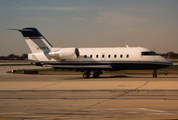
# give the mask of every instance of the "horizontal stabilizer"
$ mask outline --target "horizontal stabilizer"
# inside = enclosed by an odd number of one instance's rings
[[[22,31],[30,31],[31,32],[35,30],[22,29],[6,29],[9,30],[16,30],[21,32]]]

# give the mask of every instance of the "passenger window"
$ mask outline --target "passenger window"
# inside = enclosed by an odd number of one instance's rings
[[[112,57],[110,56],[112,55],[108,55],[108,58]]]
[[[86,58],[88,56],[86,55],[83,57]]]
[[[104,58],[104,55],[102,55],[102,58]]]
[[[128,53],[126,57],[128,58],[129,57]]]
[[[98,55],[96,55],[96,58],[98,58]]]
[[[124,56],[121,54],[120,57],[121,58]]]
[[[118,57],[116,56],[118,55],[114,55],[114,58]]]
[[[92,55],[90,55],[90,58],[92,58]]]

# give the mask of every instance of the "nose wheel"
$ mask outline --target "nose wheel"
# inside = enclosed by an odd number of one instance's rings
[[[153,77],[156,78],[157,76],[157,70],[153,70]]]

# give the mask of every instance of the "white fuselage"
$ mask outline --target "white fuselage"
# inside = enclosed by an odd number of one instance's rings
[[[171,63],[166,59],[164,58],[159,55],[155,56],[145,56],[141,55],[141,52],[152,51],[146,48],[138,47],[114,47],[112,48],[78,48],[80,52],[80,56],[78,58],[74,59],[65,60],[66,62],[69,61],[78,61],[85,62],[89,61],[96,62],[108,61],[113,62],[118,61],[126,61],[124,62],[131,61],[145,61],[156,62],[154,61],[160,62],[167,63],[165,62]],[[33,53],[38,60],[38,61],[43,62],[62,62],[64,61],[59,58],[50,58],[48,54],[50,53],[48,52],[40,52],[36,53]]]
[[[172,63],[159,55],[142,55],[142,52],[152,52],[149,49],[141,47],[114,47],[112,48],[78,48],[80,53],[80,55],[79,57],[75,59],[63,60],[59,58],[52,58],[49,56],[49,52],[33,53],[33,54],[39,62],[51,65],[54,65],[51,67],[59,67],[59,66],[56,65],[61,65],[60,68],[63,65],[71,65],[69,66],[75,65],[76,67],[76,65],[80,66],[80,65],[84,66],[89,65],[96,65],[94,66],[101,65],[109,65],[112,67],[105,68],[103,69],[113,70],[134,69],[157,69],[165,67],[163,66],[168,66],[172,65]],[[56,50],[58,49],[59,50],[62,48],[55,48]]]

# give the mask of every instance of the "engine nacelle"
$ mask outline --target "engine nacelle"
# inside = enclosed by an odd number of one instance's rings
[[[49,52],[49,56],[53,58],[68,59],[74,59],[79,57],[79,52],[78,48],[61,48],[61,49],[57,51],[53,51]]]

